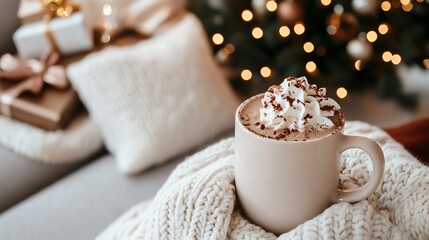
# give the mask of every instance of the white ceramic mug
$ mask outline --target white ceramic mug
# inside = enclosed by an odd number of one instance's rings
[[[341,129],[320,138],[303,141],[291,141],[277,140],[261,137],[250,131],[241,123],[240,116],[242,108],[251,101],[260,101],[263,95],[257,95],[247,100],[240,105],[235,115],[235,174],[238,198],[245,214],[251,221],[267,230],[276,234],[280,234],[288,231],[323,212],[330,204],[340,202],[356,202],[364,199],[374,192],[382,181],[384,169],[384,156],[382,150],[376,142],[370,139],[358,136],[348,136],[343,134]],[[354,190],[338,190],[340,161],[340,153],[351,148],[360,148],[369,154],[373,165],[373,172],[368,182],[363,186]]]

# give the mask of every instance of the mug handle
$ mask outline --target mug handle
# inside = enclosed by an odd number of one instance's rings
[[[341,153],[348,149],[353,148],[359,148],[363,150],[370,156],[372,163],[373,167],[373,171],[372,175],[369,180],[365,185],[353,190],[337,190],[337,195],[334,201],[337,202],[357,202],[362,200],[366,198],[374,192],[380,184],[383,178],[385,161],[383,152],[378,144],[374,141],[370,139],[365,137],[355,136],[349,136],[341,134],[340,143],[340,151]]]

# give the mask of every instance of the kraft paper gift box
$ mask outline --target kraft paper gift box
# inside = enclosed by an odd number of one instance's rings
[[[53,48],[55,44],[62,55],[68,55],[85,51],[92,49],[94,45],[93,30],[91,25],[82,12],[77,12],[68,17],[58,17],[54,18],[49,21],[39,21],[21,26],[13,35],[13,39],[19,54],[22,59],[39,58],[43,52]],[[48,36],[50,31],[52,39]]]
[[[32,59],[28,61],[23,61],[15,56],[8,54],[4,54],[0,59],[0,114],[38,127],[47,130],[55,130],[66,127],[68,123],[75,115],[82,105],[76,92],[70,85],[64,70],[71,63],[77,61],[83,57],[83,54],[67,58],[58,63],[59,59],[59,53],[50,51],[43,54],[40,60]]]
[[[49,86],[44,86],[42,92],[36,95],[28,92],[24,93],[13,101],[10,107],[11,109],[11,118],[39,127],[46,130],[56,130],[65,127],[72,118],[76,112],[80,103],[78,96],[74,89],[70,87],[65,90],[59,90]],[[16,84],[15,82],[3,79],[0,79],[0,95],[8,89]]]

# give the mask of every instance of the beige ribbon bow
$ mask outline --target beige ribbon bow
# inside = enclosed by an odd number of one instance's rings
[[[61,89],[65,89],[69,86],[69,82],[67,79],[64,67],[57,65],[53,65],[59,60],[60,56],[58,52],[54,51],[49,51],[42,55],[40,61],[33,59],[23,61],[9,54],[4,54],[0,59],[0,78],[6,78],[10,80],[21,81],[1,94],[0,99],[1,106],[0,107],[0,113],[7,116],[11,117],[11,105],[14,99],[15,99],[23,93],[27,91],[37,94],[42,90],[44,83],[51,85],[56,88]]]

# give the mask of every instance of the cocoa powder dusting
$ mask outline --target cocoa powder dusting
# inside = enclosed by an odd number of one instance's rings
[[[267,91],[267,92],[274,93],[274,89],[279,86],[276,85],[273,85],[270,87],[269,88]]]
[[[309,114],[307,114],[304,116],[304,120],[307,121],[309,121],[307,120],[313,117]]]
[[[335,107],[331,105],[327,105],[320,108],[322,111],[329,111],[327,112],[332,111],[333,111]]]
[[[295,100],[295,99],[288,96],[287,95],[286,99],[289,103],[289,104],[292,108],[293,103]]]

